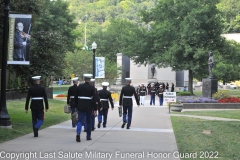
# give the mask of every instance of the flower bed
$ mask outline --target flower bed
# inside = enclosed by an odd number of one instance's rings
[[[240,98],[232,97],[228,98],[219,99],[218,102],[221,103],[240,103]]]
[[[183,103],[218,103],[218,100],[216,100],[204,97],[189,96],[177,96],[177,101]]]
[[[232,97],[227,98],[223,98],[216,100],[208,98],[192,96],[177,96],[177,102],[179,102],[183,103],[183,109],[240,109],[240,98]]]
[[[68,97],[64,94],[59,94],[55,97]]]

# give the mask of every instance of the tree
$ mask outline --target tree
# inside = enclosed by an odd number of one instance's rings
[[[225,41],[224,45],[220,51],[223,54],[217,54],[215,57],[215,66],[213,69],[214,76],[218,79],[223,81],[223,84],[228,83],[232,81],[238,80],[240,77],[239,70],[240,72],[240,66],[239,62],[240,54],[240,43],[236,43],[238,42],[231,40],[229,41]]]
[[[240,17],[239,19],[240,13],[239,11],[240,7],[240,2],[237,0],[220,0],[220,3],[217,4],[217,8],[221,11],[221,15],[222,19],[224,22],[224,26],[223,33],[239,33],[240,31]]]
[[[44,78],[45,77],[53,76],[62,75],[62,71],[65,66],[64,58],[65,54],[68,50],[73,50],[75,41],[75,37],[78,35],[73,35],[72,32],[75,28],[77,24],[74,21],[74,16],[70,15],[68,9],[67,10],[68,4],[62,0],[52,1],[49,0],[45,1],[39,1],[39,6],[42,6],[42,9],[38,8],[38,16],[33,16],[33,22],[31,36],[30,61],[31,64],[28,66],[9,66],[10,73],[15,71],[17,77],[21,77],[22,83],[22,87],[27,85],[26,81],[30,82],[30,78],[34,75],[40,75]],[[27,4],[26,2],[22,2],[22,4]],[[24,7],[32,7],[32,5]]]
[[[162,67],[170,66],[174,71],[185,70],[189,70],[189,78],[188,91],[193,94],[192,84],[194,75],[206,75],[207,69],[208,52],[211,51],[215,53],[218,49],[222,47],[221,45],[224,40],[220,35],[222,32],[222,27],[218,9],[215,7],[219,0],[214,0],[210,1],[206,0],[184,0],[180,1],[170,0],[160,0],[156,7],[149,11],[143,11],[142,14],[144,22],[151,24],[151,28],[148,32],[148,35],[142,34],[141,38],[147,42],[142,45],[149,48],[146,50],[139,50],[137,55],[135,52],[137,48],[134,49],[128,48],[128,54],[137,56],[136,60],[142,63],[148,61]],[[134,42],[138,43],[139,38]]]
[[[128,42],[124,42],[128,37],[124,37],[130,32],[137,26],[136,24],[132,23],[128,20],[122,19],[112,19],[106,29],[103,29],[96,33],[91,35],[90,39],[93,41],[93,40],[98,44],[97,53],[101,55],[108,58],[111,62],[116,61],[116,54],[119,53],[125,53],[121,51],[123,51],[125,46],[123,45]],[[126,44],[130,46],[134,44],[128,43],[130,44]]]
[[[70,74],[75,74],[75,76],[82,78],[83,74],[88,73],[92,73],[93,69],[92,68],[93,59],[92,56],[92,52],[88,51],[81,50],[77,50],[74,52],[68,52],[65,58],[66,66],[66,68],[64,68],[64,76],[69,77],[72,75]],[[113,79],[118,77],[118,76],[120,72],[117,72],[122,69],[120,68],[118,68],[116,63],[114,62],[112,62],[106,58],[105,61],[105,77],[106,78],[97,80],[99,82],[107,81],[111,84],[115,83],[114,82]]]

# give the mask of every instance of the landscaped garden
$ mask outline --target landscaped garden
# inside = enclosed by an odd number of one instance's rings
[[[230,91],[228,90],[221,90],[213,94],[212,98],[203,97],[199,96],[188,96],[191,94],[188,92],[182,92],[178,93],[177,100],[178,103],[240,103],[240,97],[235,97],[230,95]]]

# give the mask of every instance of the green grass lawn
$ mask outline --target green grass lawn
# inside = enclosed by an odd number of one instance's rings
[[[194,111],[178,112],[171,112],[174,114],[182,114],[191,115],[206,116],[218,117],[225,118],[236,119],[240,119],[240,110],[220,110],[216,111],[212,110],[206,111],[206,110],[204,111]]]
[[[53,85],[53,93],[59,94],[60,93],[67,93],[68,90],[71,85]]]
[[[10,140],[23,135],[30,133],[32,133],[31,112],[30,108],[28,114],[25,113],[25,100],[16,100],[14,101],[7,101],[7,107],[10,118],[12,125],[12,129],[0,128],[0,143],[5,141]],[[41,129],[60,123],[70,119],[70,115],[63,112],[63,107],[66,103],[67,102],[57,100],[53,100],[49,99],[49,109],[47,113],[45,112],[44,118],[45,118],[44,122],[41,128]]]
[[[240,158],[239,149],[240,151],[240,131],[239,133],[240,126],[239,122],[216,121],[204,120],[195,118],[181,117],[176,117],[172,116],[171,118],[178,148],[179,153],[197,153],[197,158],[189,158],[192,159],[211,159],[234,160],[239,160]],[[209,158],[210,154],[213,157],[219,157],[217,158]],[[188,158],[181,158],[181,160],[184,160]],[[202,158],[199,157],[202,156]]]

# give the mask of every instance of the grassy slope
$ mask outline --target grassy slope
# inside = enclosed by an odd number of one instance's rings
[[[172,122],[175,135],[178,147],[180,153],[186,153],[197,152],[199,157],[195,159],[200,159],[200,152],[203,151],[209,153],[213,150],[215,156],[218,152],[218,159],[229,160],[240,159],[240,153],[239,155],[240,145],[240,131],[239,133],[240,123],[238,122],[212,121],[197,119],[198,118],[176,117],[171,117]],[[212,132],[209,134],[204,134],[203,131],[204,129]],[[210,159],[206,157],[202,159]],[[182,160],[185,158],[180,158]]]
[[[28,114],[25,113],[25,100],[16,100],[14,101],[9,101],[7,102],[7,106],[8,112],[10,116],[12,124],[12,129],[10,129],[0,128],[0,143],[4,141],[6,141],[32,132],[31,112],[30,109]],[[45,111],[45,120],[41,129],[57,124],[70,119],[70,115],[64,113],[63,110],[63,106],[67,103],[63,101],[53,100],[49,100],[49,111],[46,113]]]

